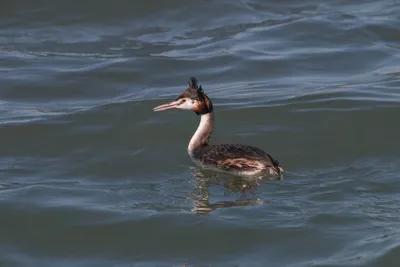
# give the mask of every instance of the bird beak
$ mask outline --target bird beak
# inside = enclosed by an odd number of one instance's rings
[[[172,101],[174,102],[169,102],[171,103],[161,105],[154,108],[153,107],[153,111],[157,112],[158,111],[164,111],[170,109],[177,108],[179,105],[179,101]]]

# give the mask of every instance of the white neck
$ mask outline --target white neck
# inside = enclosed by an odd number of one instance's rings
[[[200,122],[198,127],[191,139],[188,146],[188,152],[191,156],[193,154],[194,150],[203,146],[207,146],[209,143],[209,139],[213,131],[214,121],[214,117],[212,112],[200,116],[201,117]]]

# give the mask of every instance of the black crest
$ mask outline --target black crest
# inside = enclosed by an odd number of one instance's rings
[[[199,87],[198,82],[198,81],[195,77],[191,77],[188,82],[189,86],[188,90],[191,90],[196,93],[199,97],[201,99],[203,99],[205,95],[204,91],[203,90],[201,84]],[[192,90],[194,89],[196,89],[197,90]]]
[[[188,83],[189,83],[189,87],[192,88],[197,89],[198,87],[198,81],[195,77],[191,77]]]
[[[186,90],[179,95],[177,99],[182,98],[188,97],[188,98],[196,100],[200,100],[203,101],[204,99],[204,93],[202,87],[198,85],[198,81],[195,77],[191,77],[188,82],[189,86]]]
[[[211,102],[207,96],[204,92],[201,85],[198,84],[198,80],[194,77],[191,77],[188,82],[189,86],[186,90],[179,95],[176,100],[182,98],[188,98],[202,102],[204,104],[201,113],[197,112],[195,113],[200,114],[204,114],[213,111],[213,107]]]

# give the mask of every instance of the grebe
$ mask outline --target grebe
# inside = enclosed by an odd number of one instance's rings
[[[265,175],[279,175],[285,170],[280,166],[279,162],[257,147],[239,144],[224,144],[210,145],[209,140],[212,133],[214,125],[213,106],[211,101],[205,93],[195,77],[189,79],[189,87],[184,91],[173,101],[169,103],[155,107],[153,111],[163,111],[176,108],[176,109],[189,110],[194,111],[197,115],[201,115],[200,123],[196,131],[190,141],[188,147],[188,153],[194,162],[205,168],[214,169],[242,176]]]

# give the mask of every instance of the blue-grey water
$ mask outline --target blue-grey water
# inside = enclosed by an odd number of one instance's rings
[[[375,266],[380,267],[399,266],[400,258],[400,122],[400,3],[393,0],[371,1],[350,0],[263,1],[259,0],[223,1],[155,1],[4,0],[0,5],[0,266],[301,266]],[[214,104],[216,125],[211,143],[244,143],[258,146],[277,158],[287,171],[283,180],[249,180],[196,169],[185,149],[200,119],[192,112],[173,110],[155,114],[151,108],[173,99],[187,87],[187,79],[195,75]]]

